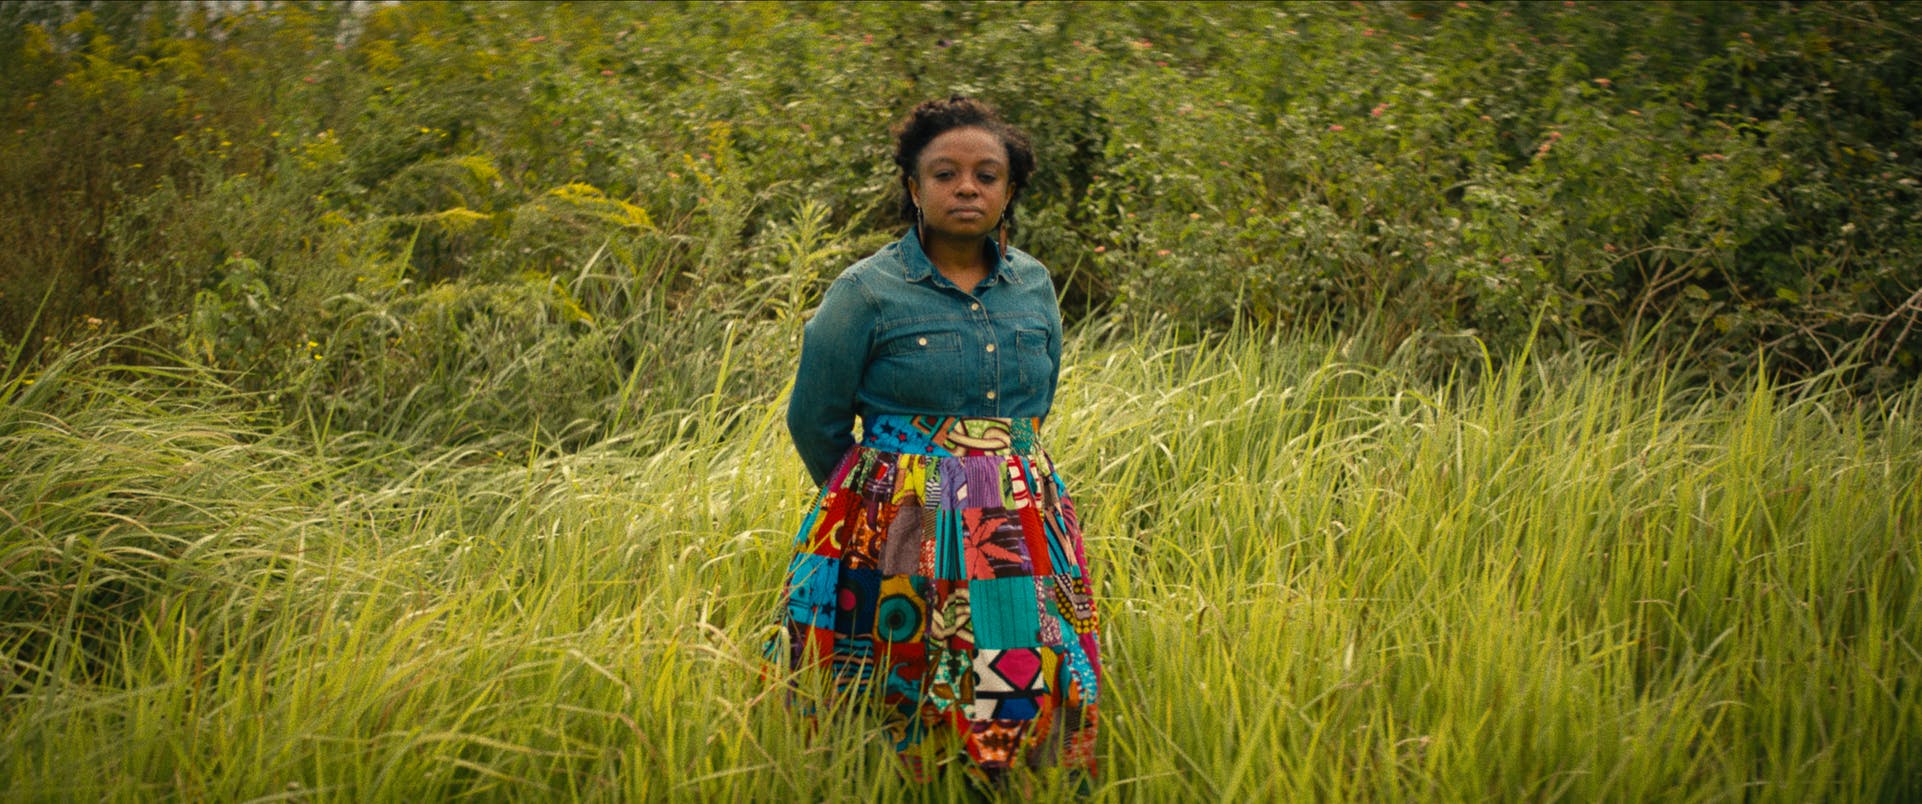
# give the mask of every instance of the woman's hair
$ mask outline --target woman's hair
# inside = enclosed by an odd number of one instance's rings
[[[948,98],[921,102],[892,129],[896,142],[894,161],[899,169],[903,193],[900,211],[902,221],[917,221],[916,206],[908,189],[908,181],[914,177],[921,153],[932,140],[951,129],[972,127],[981,128],[996,136],[1007,151],[1010,175],[1009,204],[1003,220],[1013,224],[1014,202],[1034,169],[1035,159],[1031,144],[1025,134],[1005,121],[994,107],[985,102],[960,95],[953,95]]]

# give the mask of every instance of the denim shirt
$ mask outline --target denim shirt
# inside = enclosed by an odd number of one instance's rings
[[[1045,267],[1029,255],[1010,246],[1005,259],[992,258],[987,276],[968,294],[937,271],[911,229],[903,238],[844,270],[827,290],[816,313],[805,325],[802,353],[786,417],[790,435],[816,485],[822,484],[853,442],[854,420],[889,414],[1044,418],[1050,410],[1059,374],[1062,334],[1055,292]]]

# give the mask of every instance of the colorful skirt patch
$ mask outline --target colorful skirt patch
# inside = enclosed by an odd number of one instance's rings
[[[1066,767],[1092,774],[1099,676],[1098,624],[1078,521],[1051,460],[1037,443],[1034,419],[883,416],[865,424],[866,437],[845,455],[799,529],[786,581],[784,620],[790,668],[825,668],[840,694],[877,702],[903,757],[932,733],[950,729],[972,761],[969,771],[992,778],[1017,765]]]

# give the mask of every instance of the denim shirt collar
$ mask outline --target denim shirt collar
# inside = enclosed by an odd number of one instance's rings
[[[922,248],[916,229],[910,228],[900,241],[903,267],[903,278],[910,282],[932,282],[953,287],[952,283],[940,274]],[[1003,271],[1006,261],[1002,259],[998,249],[991,248],[988,272],[977,286],[977,290],[995,284],[1004,274],[1008,281],[1019,284],[1018,274],[1013,270]]]

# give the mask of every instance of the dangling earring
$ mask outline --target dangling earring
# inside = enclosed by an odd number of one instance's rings
[[[915,207],[917,239],[925,249],[926,243],[922,210],[917,204]]]
[[[998,239],[1000,258],[1004,264],[1007,260],[1007,213],[1005,210],[998,224]]]

